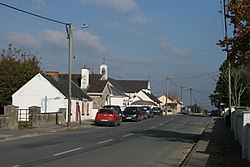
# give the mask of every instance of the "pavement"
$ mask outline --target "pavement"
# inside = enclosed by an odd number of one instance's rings
[[[213,117],[209,123],[200,138],[191,151],[181,166],[184,167],[201,167],[199,166],[206,167],[250,167],[250,162],[247,160],[242,160],[242,150],[240,144],[234,140],[233,133],[230,129],[230,127],[225,125],[224,118],[220,117]]]
[[[92,121],[83,121],[82,120],[81,125],[78,123],[71,123],[70,127],[69,127],[62,125],[54,125],[39,127],[29,128],[25,128],[17,130],[4,129],[0,129],[0,142],[4,142],[8,141],[13,140],[24,138],[28,138],[38,136],[44,135],[52,133],[65,131],[70,130],[80,129],[84,128],[88,128],[94,125],[94,122]]]
[[[242,160],[241,146],[235,140],[234,142],[233,133],[230,129],[230,127],[226,126],[223,117],[212,117],[211,120],[197,142],[192,149],[186,158],[180,166],[183,167],[244,167],[250,167],[250,162],[246,160]],[[61,125],[56,125],[44,127],[39,127],[27,129],[18,130],[14,130],[0,129],[0,142],[4,142],[18,139],[22,138],[26,138],[58,132],[62,131],[86,128],[93,126],[93,121],[84,121],[80,124],[72,124],[69,128]]]

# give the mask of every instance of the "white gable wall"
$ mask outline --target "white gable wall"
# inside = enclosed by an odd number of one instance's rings
[[[149,98],[143,91],[139,91],[136,96],[140,98],[139,99],[135,98],[134,101],[142,99],[140,100],[142,100],[154,102],[155,101],[151,101],[153,100]]]
[[[114,105],[118,105],[123,109],[128,105],[129,97],[123,97],[119,96],[121,97],[117,96],[113,96],[109,99],[111,99],[111,103],[109,104]]]
[[[12,95],[12,104],[16,106],[19,106],[20,109],[26,109],[32,106],[37,106],[41,107],[41,111],[42,113],[49,112],[54,112],[58,111],[59,108],[67,108],[67,99],[65,99],[64,95],[60,92],[45,78],[39,73],[28,82],[16,92]]]

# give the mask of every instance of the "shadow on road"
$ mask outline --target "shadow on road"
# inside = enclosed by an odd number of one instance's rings
[[[133,132],[133,133],[142,135],[152,137],[161,139],[174,142],[185,142],[192,143],[197,142],[200,137],[200,135],[187,133],[175,132],[171,131],[157,130],[146,130],[142,132]]]

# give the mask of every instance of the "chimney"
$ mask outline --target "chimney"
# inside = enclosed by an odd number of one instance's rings
[[[88,87],[89,83],[89,69],[87,65],[85,65],[82,67],[81,74],[81,86],[80,84],[81,89],[85,89],[84,90]]]
[[[59,72],[57,71],[45,71],[45,75],[47,75],[53,77],[54,79],[58,81],[59,77]]]

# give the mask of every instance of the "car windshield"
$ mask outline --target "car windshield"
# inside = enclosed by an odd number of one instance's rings
[[[100,108],[99,113],[104,114],[113,114],[113,111],[108,109],[101,109]]]
[[[102,107],[105,108],[110,108],[114,109],[119,112],[120,111],[120,107],[119,106],[107,105]]]
[[[155,107],[151,109],[154,110],[156,111],[160,109]]]
[[[137,112],[137,108],[135,107],[128,107],[130,108],[125,108],[124,113],[125,114],[136,114]]]

